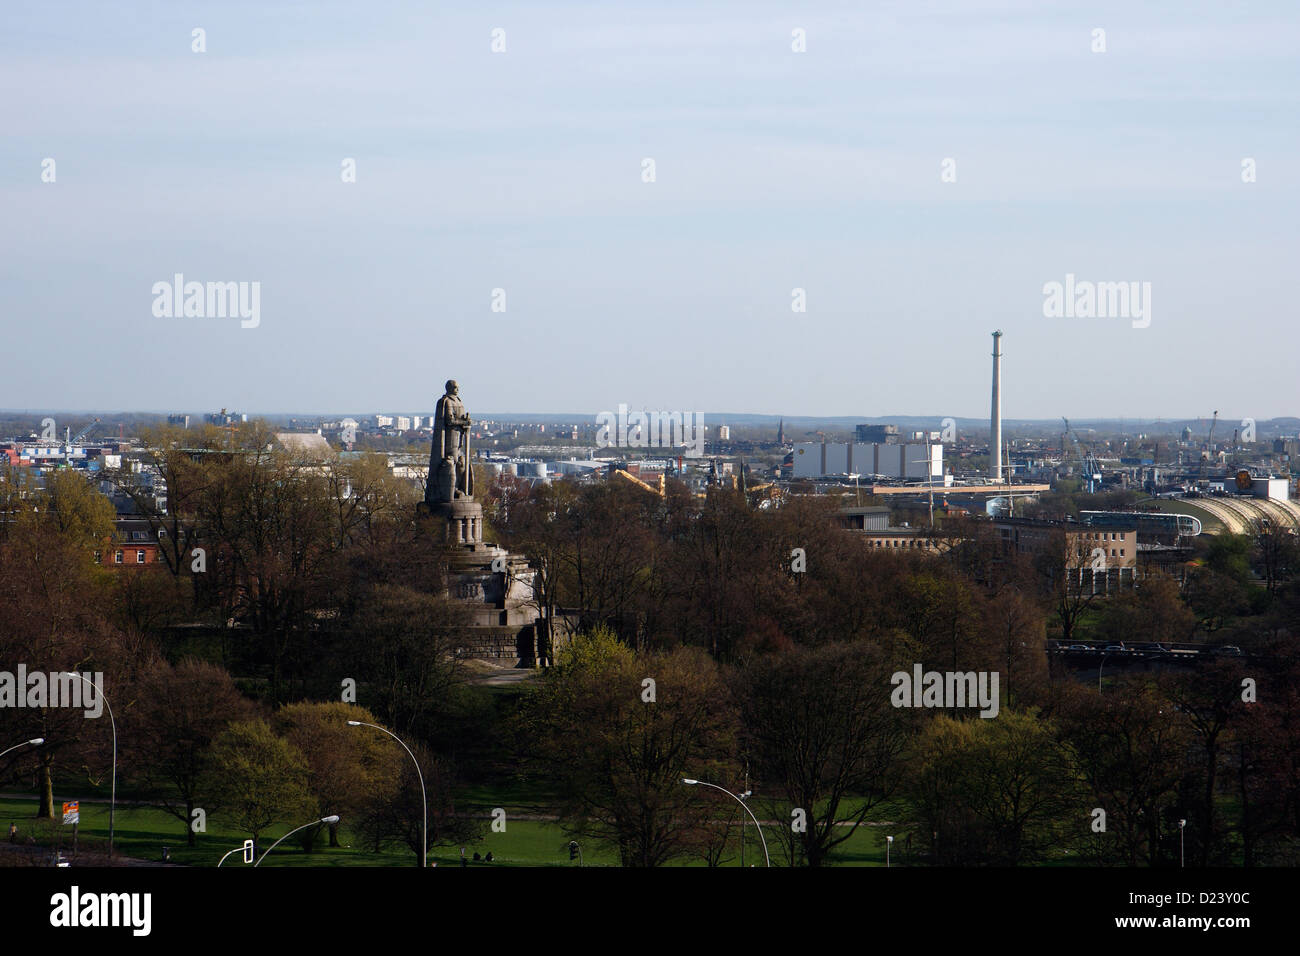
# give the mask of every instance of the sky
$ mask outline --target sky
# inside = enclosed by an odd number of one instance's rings
[[[5,2],[0,8],[0,286],[5,361],[0,408],[354,413],[430,411],[447,378],[457,378],[470,414],[646,409],[774,414],[988,416],[991,331],[1004,331],[1004,413],[1008,418],[1250,416],[1300,415],[1295,277],[1300,246],[1300,6],[1292,2],[771,2],[275,2]],[[1045,283],[1079,281],[1151,283],[1147,318],[1044,315]],[[179,273],[188,281],[259,283],[258,321],[168,313],[153,290]]]

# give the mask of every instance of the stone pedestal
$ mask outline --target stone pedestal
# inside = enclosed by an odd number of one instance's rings
[[[482,505],[470,498],[463,498],[426,506],[431,514],[444,518],[447,524],[448,539],[450,543],[473,548],[482,544]]]
[[[471,623],[463,629],[460,652],[463,656],[512,663],[516,666],[531,667],[537,664],[536,632],[537,610],[532,603],[535,572],[525,557],[482,541],[482,506],[472,499],[464,498],[446,502],[420,505],[420,512],[444,520],[450,549],[447,580],[448,596],[468,608]]]

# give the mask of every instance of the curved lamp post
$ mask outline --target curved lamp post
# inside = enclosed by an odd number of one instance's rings
[[[745,817],[742,816],[742,836],[740,852],[740,861],[742,868],[744,867],[745,855],[746,830]],[[753,793],[751,789],[746,790],[736,795],[742,802],[747,800]]]
[[[712,788],[727,794],[737,800],[754,821],[758,830],[764,851],[766,866],[770,868],[770,859],[761,825],[744,800],[734,793],[720,786],[691,778],[684,778],[680,781],[687,786],[701,785]]]
[[[258,866],[275,847],[285,839],[293,834],[309,827],[324,824],[334,824],[338,823],[340,819],[338,815],[332,815],[311,821],[290,831],[277,840],[271,846],[257,861],[254,866]]]
[[[110,826],[108,855],[111,861],[114,849],[116,776],[117,742],[115,719],[107,695],[103,693],[102,688],[95,688],[103,699],[108,709],[112,728],[112,771],[110,813]],[[77,678],[94,687],[94,683],[80,673],[69,671],[63,673]]]
[[[20,743],[0,752],[0,758],[12,751],[28,745],[34,746],[38,746],[44,742],[44,738],[38,737]]]
[[[240,852],[248,853],[252,846],[252,841],[248,840],[245,844],[229,851],[223,855],[217,866],[218,869],[230,855]],[[247,857],[244,862],[249,862]]]
[[[394,739],[405,749],[415,765],[422,792],[423,813],[422,834],[420,852],[420,865],[422,869],[427,867],[427,795],[424,779],[419,764],[410,748],[398,737],[390,731],[379,725],[349,719],[346,723],[350,726],[365,726],[381,731]]]

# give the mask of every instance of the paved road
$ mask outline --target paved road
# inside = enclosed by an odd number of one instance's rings
[[[487,686],[508,686],[521,684],[537,677],[542,671],[532,668],[507,667],[490,662],[476,659],[472,665],[478,671],[468,678],[469,683]]]

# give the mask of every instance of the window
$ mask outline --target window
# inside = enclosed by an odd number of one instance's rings
[[[123,564],[123,551],[117,550],[114,554],[114,564]]]
[[[96,550],[94,553],[94,562],[99,565],[102,561],[102,551]]]
[[[145,556],[146,552],[143,550],[137,550],[136,555],[137,564],[141,564],[145,563]]]

